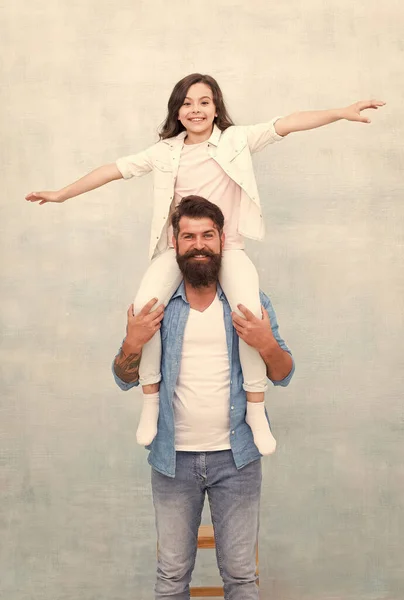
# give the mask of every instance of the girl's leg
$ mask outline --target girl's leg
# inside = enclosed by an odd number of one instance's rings
[[[157,422],[159,410],[159,384],[161,377],[160,369],[161,357],[161,340],[160,331],[159,330],[143,348],[139,372],[139,377],[143,390],[144,403],[139,424],[136,435],[138,443],[142,445],[149,445],[157,433]],[[167,305],[172,295],[180,283],[182,276],[177,265],[174,249],[169,249],[152,261],[142,280],[134,302],[134,314],[140,312],[144,305],[154,297],[158,299],[152,310],[156,308],[161,304]]]
[[[244,380],[243,386],[247,396],[247,406],[246,421],[252,429],[255,444],[260,452],[265,455],[274,452],[276,447],[276,441],[272,435],[265,413],[264,396],[267,386],[266,366],[258,351],[239,339],[239,351]],[[237,304],[244,304],[257,318],[262,318],[261,305],[259,295],[259,281],[257,272],[254,265],[243,250],[225,250],[223,254],[222,267],[220,274],[220,282],[233,311],[244,317],[237,308]]]

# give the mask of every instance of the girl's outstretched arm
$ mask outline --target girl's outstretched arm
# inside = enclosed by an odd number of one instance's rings
[[[37,202],[41,205],[48,202],[54,202],[61,203],[68,199],[79,195],[97,188],[111,181],[123,178],[115,163],[111,163],[102,166],[92,171],[75,182],[65,187],[58,191],[49,191],[31,192],[24,198],[28,201]]]
[[[280,136],[285,136],[293,132],[308,130],[324,126],[342,119],[365,123],[371,123],[369,118],[361,114],[361,111],[368,109],[376,109],[385,105],[385,101],[373,100],[367,101],[359,101],[345,108],[325,110],[297,112],[278,119],[275,123],[275,130]]]

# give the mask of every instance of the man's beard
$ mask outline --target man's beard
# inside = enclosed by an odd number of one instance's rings
[[[194,288],[207,287],[212,284],[217,282],[222,260],[221,253],[214,253],[206,249],[204,250],[193,250],[181,255],[177,251],[176,259],[181,272],[185,280]],[[191,259],[196,256],[205,256],[210,257],[208,261],[199,262]]]

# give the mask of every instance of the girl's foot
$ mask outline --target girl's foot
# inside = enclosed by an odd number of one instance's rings
[[[265,402],[253,402],[247,401],[246,421],[252,431],[255,444],[262,455],[268,455],[273,453],[276,448],[276,441],[271,432],[265,413]]]
[[[152,394],[143,394],[143,406],[139,423],[136,434],[137,444],[144,446],[149,445],[153,440],[157,433],[157,426],[159,411],[159,393],[154,393]]]

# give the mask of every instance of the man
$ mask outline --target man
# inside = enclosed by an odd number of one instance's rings
[[[155,299],[150,301],[137,316],[133,315],[132,306],[128,311],[127,335],[114,362],[114,373],[118,384],[124,391],[138,384],[138,371],[142,347],[161,326],[162,341],[162,380],[160,384],[160,408],[157,434],[150,446],[149,462],[152,467],[152,487],[159,550],[155,600],[185,600],[189,598],[189,585],[195,561],[198,529],[206,492],[209,500],[215,535],[218,565],[224,584],[225,598],[236,600],[256,600],[258,596],[255,572],[255,549],[258,531],[261,478],[261,456],[254,443],[251,430],[245,420],[246,400],[238,351],[238,336],[259,351],[267,366],[268,377],[276,385],[288,385],[295,367],[290,352],[279,335],[276,317],[269,299],[262,292],[263,318],[258,320],[246,307],[239,306],[246,319],[232,312],[218,281],[223,243],[223,215],[217,206],[198,196],[188,196],[182,200],[172,217],[176,255],[184,280],[164,310],[162,306],[151,312]]]

